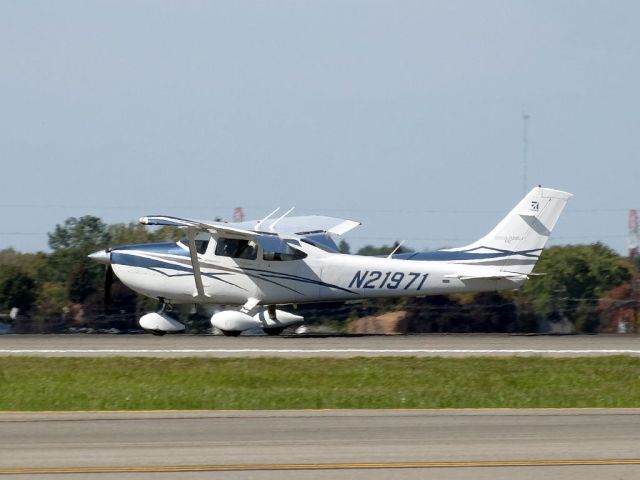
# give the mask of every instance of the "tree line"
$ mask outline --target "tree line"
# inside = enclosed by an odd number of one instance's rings
[[[589,333],[637,330],[640,292],[640,260],[630,261],[601,243],[587,245],[555,246],[544,250],[533,273],[541,273],[528,280],[520,291],[496,292],[415,298],[383,299],[351,303],[300,305],[297,310],[310,322],[324,322],[339,330],[351,319],[396,310],[406,310],[408,332],[534,332],[559,330],[559,326],[568,326],[572,331]],[[22,253],[10,248],[0,252],[0,322],[11,323],[16,333],[95,331],[130,331],[139,329],[137,321],[142,314],[158,309],[157,301],[138,295],[117,281],[112,288],[112,299],[107,310],[104,303],[104,266],[90,260],[88,254],[108,246],[178,240],[182,231],[169,227],[151,229],[135,223],[106,224],[94,215],[79,218],[71,217],[47,235],[51,252]],[[209,319],[211,312],[204,307],[180,306],[173,311],[191,332],[207,332],[210,328]],[[355,252],[362,255],[388,255],[397,245],[375,247],[368,245]],[[339,245],[342,253],[350,253],[349,244],[343,240]],[[399,252],[410,250],[400,247]]]

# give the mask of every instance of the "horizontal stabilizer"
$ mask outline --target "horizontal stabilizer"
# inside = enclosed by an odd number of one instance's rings
[[[529,276],[524,274],[505,272],[497,271],[482,275],[458,274],[453,274],[445,275],[444,278],[452,279],[451,278],[462,280],[501,280],[505,279],[512,280],[526,280]]]

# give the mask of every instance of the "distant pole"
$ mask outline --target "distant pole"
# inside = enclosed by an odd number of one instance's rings
[[[628,225],[629,229],[629,257],[632,262],[638,254],[638,245],[639,241],[638,236],[638,231],[639,225],[638,218],[638,211],[635,209],[630,209]],[[638,324],[640,305],[640,301],[638,297],[638,284],[640,280],[638,273],[634,273],[631,278],[631,293],[633,305],[633,324],[631,330],[634,334],[638,332]]]
[[[628,244],[629,249],[628,251],[629,257],[632,261],[638,254],[638,245],[639,241],[638,236],[638,213],[636,209],[629,209],[629,218],[628,225],[629,231]]]
[[[525,195],[528,191],[527,168],[528,170],[528,123],[530,116],[523,108],[522,121],[523,119],[523,185],[523,195]]]

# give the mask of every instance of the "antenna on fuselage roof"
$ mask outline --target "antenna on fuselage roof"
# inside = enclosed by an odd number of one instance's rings
[[[277,208],[262,219],[256,222],[255,229],[255,230],[259,230],[260,226],[267,220],[280,210],[280,207],[277,207]]]
[[[399,243],[398,243],[391,253],[387,256],[387,259],[391,259],[392,257],[400,248],[405,242],[405,240],[403,240]]]
[[[269,229],[271,232],[275,232],[275,225],[288,215],[290,213],[294,210],[295,207],[292,207],[285,213],[280,217],[273,222],[269,227]]]

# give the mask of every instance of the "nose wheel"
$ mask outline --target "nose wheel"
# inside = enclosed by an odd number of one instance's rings
[[[152,334],[157,336],[161,336],[167,333],[173,333],[186,330],[184,325],[169,315],[167,313],[171,310],[171,306],[165,299],[160,298],[161,305],[159,310],[156,312],[146,314],[140,318],[139,323],[142,328]]]
[[[163,297],[160,297],[159,300],[161,302],[161,306],[157,313],[159,314],[163,314],[166,312],[168,312],[172,311],[172,305],[166,301]],[[158,330],[149,330],[150,333],[155,336],[163,336],[167,333],[166,331],[157,329]]]
[[[157,313],[161,314],[166,312],[170,312],[174,309],[173,308],[172,304],[163,297],[159,297],[158,299],[161,305],[159,310]]]

